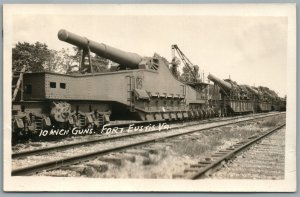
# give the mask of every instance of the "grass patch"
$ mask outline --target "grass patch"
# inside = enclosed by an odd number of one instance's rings
[[[274,127],[285,122],[285,116],[278,116],[276,117],[271,117],[251,123],[244,123],[240,125],[235,125],[218,128],[215,129],[202,131],[197,137],[193,137],[193,139],[184,139],[176,143],[172,148],[176,152],[180,154],[189,156],[210,155],[217,150],[227,148],[237,142],[262,132],[267,128]]]
[[[271,117],[262,121],[260,124],[261,127],[272,127],[276,126],[285,122],[285,117],[279,116],[275,117]]]
[[[226,129],[222,130],[222,128],[218,128],[218,130],[213,130],[205,131],[199,135],[197,140],[192,140],[186,139],[179,142],[172,148],[177,152],[181,154],[192,156],[199,155],[206,155],[206,154],[210,155],[220,147],[223,146],[227,148],[229,146],[240,140],[254,135],[261,131],[258,125],[248,125],[243,127],[233,127],[230,129]]]
[[[180,153],[181,154],[190,155],[190,156],[203,154],[215,147],[222,145],[222,135],[220,134],[203,135],[205,134],[198,136],[198,139],[192,141],[188,139],[183,140],[180,142],[176,144],[177,145],[173,147],[175,151]]]

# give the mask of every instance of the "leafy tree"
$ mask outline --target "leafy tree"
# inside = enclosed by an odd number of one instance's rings
[[[63,73],[67,73],[70,69],[71,68],[77,65],[78,65],[78,59],[72,55],[69,49],[64,49],[64,48],[58,51],[54,50],[50,50],[50,54],[49,59],[45,62],[44,67],[45,70],[52,72]]]
[[[50,50],[47,45],[39,42],[32,44],[26,42],[22,43],[19,42],[12,50],[12,56],[13,70],[18,71],[22,69],[25,64],[27,67],[26,71],[37,72],[41,72],[46,71],[60,73],[67,73],[78,72],[79,65],[81,60],[81,51],[78,47],[73,47],[73,51],[68,49],[54,50]],[[91,58],[92,63],[94,72],[105,72],[109,71],[108,64],[109,66],[109,60],[106,59],[92,53]],[[85,61],[85,64],[88,64],[88,61]]]
[[[108,72],[109,70],[108,66],[109,66],[110,61],[97,55],[98,54],[91,53],[91,61],[93,69],[93,72],[99,73],[100,72]],[[69,56],[73,61],[73,62],[68,68],[68,73],[71,73],[74,68],[77,67],[78,69],[76,69],[78,72],[79,68],[80,62],[81,62],[82,50],[79,50],[81,49],[77,47],[73,47],[74,53],[76,55],[70,56]],[[86,67],[90,66],[89,65],[88,57],[86,56],[85,58],[84,65],[82,65],[83,68]]]
[[[175,78],[179,79],[180,77],[180,71],[178,69],[179,65],[180,67],[181,61],[176,57],[174,57],[171,62],[171,66],[168,68],[172,71],[171,72]]]
[[[99,73],[104,72],[108,72],[109,70],[108,66],[109,64],[109,60],[101,57],[97,55],[96,55],[93,57],[92,58],[93,71]]]
[[[178,67],[174,65],[171,65],[169,69],[171,70],[171,72],[175,78],[179,79],[180,75],[180,72],[178,71]]]
[[[197,81],[198,80],[200,76],[199,71],[199,66],[195,65],[194,66],[190,66],[190,69],[186,64],[183,68],[183,72],[180,77],[181,80],[185,82],[195,82],[195,76]]]
[[[12,69],[16,71],[20,71],[25,64],[27,67],[27,71],[37,72],[41,72],[45,70],[43,66],[45,62],[49,59],[50,55],[50,51],[45,43],[36,42],[35,44],[31,44],[26,42],[22,43],[18,42],[14,48],[12,50]]]

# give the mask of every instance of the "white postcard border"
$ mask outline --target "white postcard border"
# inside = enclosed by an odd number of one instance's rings
[[[4,35],[4,48],[3,89],[4,112],[3,116],[4,120],[3,138],[4,162],[4,190],[7,191],[231,191],[270,191],[279,192],[296,190],[296,4],[255,4],[205,5],[180,4],[162,5],[86,5],[15,5],[4,5],[4,19],[3,23]],[[15,14],[58,14],[71,15],[75,13],[86,15],[96,14],[137,15],[185,15],[242,16],[284,16],[288,17],[287,74],[287,100],[286,153],[285,180],[270,180],[266,181],[262,180],[198,180],[194,181],[184,180],[168,180],[136,179],[106,179],[82,178],[32,177],[13,177],[10,175],[11,169],[11,53],[12,45],[11,41],[12,31],[12,20]],[[74,12],[74,9],[80,9],[81,11]],[[72,10],[68,8],[72,6]]]

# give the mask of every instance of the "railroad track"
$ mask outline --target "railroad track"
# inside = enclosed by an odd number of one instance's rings
[[[80,138],[81,142],[83,137],[84,138],[90,136],[95,136],[94,139],[102,138],[104,133],[104,135],[112,135],[116,134],[114,129],[114,128],[118,128],[118,130],[127,129],[132,125],[135,127],[154,125],[156,126],[161,123],[166,123],[173,128],[176,128],[178,124],[182,124],[184,123],[186,125],[180,125],[180,127],[186,127],[200,124],[204,124],[209,122],[218,121],[223,122],[221,121],[232,120],[237,119],[245,117],[251,117],[260,116],[266,114],[270,114],[270,112],[267,113],[253,114],[241,116],[227,117],[214,117],[206,119],[196,120],[198,119],[186,120],[180,120],[168,122],[155,120],[153,121],[129,121],[123,122],[121,123],[117,121],[113,121],[109,124],[105,124],[105,131],[99,130],[98,130],[92,133],[94,134],[80,135],[71,135],[73,134],[67,135],[57,136],[53,135],[49,135],[50,139],[52,139],[51,141],[47,138],[38,138],[39,143],[41,146],[43,142],[46,143],[50,143],[54,140],[51,137],[56,137],[54,141],[59,137],[58,139],[63,139],[60,141],[77,140],[74,138]],[[26,156],[26,153],[22,154],[17,153],[20,151],[13,151],[13,158],[18,157]],[[24,141],[19,141],[20,142],[12,145],[15,147],[26,142]],[[157,132],[157,129],[154,129],[153,132]],[[33,142],[36,142],[37,139],[33,139]],[[91,142],[94,140],[86,140]],[[70,137],[75,137],[71,140]],[[39,144],[34,144],[35,147]],[[120,133],[116,133],[119,135],[120,137]],[[23,152],[27,152],[27,150],[25,151],[21,151]],[[33,155],[29,153],[28,155]],[[54,146],[58,146],[57,144]],[[97,142],[97,140],[94,141]],[[46,148],[45,151],[47,151]],[[116,139],[119,137],[115,138]]]
[[[170,125],[171,128],[154,129],[154,130],[144,132],[126,133],[126,132],[106,137],[98,137],[95,139],[77,142],[47,147],[30,150],[15,152],[12,154],[12,158],[14,159],[32,155],[39,154],[48,153],[46,152],[62,150],[78,146],[82,146],[84,145],[102,142],[120,139],[128,137],[131,137],[155,133],[171,129],[176,129],[195,126],[197,125],[216,122],[223,122],[233,120],[237,120],[243,118],[251,117],[253,118],[255,117],[260,118],[265,116],[265,114],[261,115],[262,114],[257,114],[255,115],[243,117],[243,116],[234,117],[226,119],[217,118],[211,119],[202,120],[200,123],[198,122],[190,124],[182,125],[176,125],[175,123],[175,126]],[[127,123],[108,125],[107,129],[108,128],[116,128],[123,129],[126,127],[128,128],[130,124],[135,124],[135,126],[140,126],[144,125],[150,122],[143,122],[141,123]],[[267,116],[277,115],[277,113],[275,114],[267,114]]]
[[[269,175],[271,170],[271,175],[274,175],[272,171],[269,167],[277,165],[281,162],[271,157],[277,154],[280,150],[276,150],[281,145],[274,144],[274,140],[269,141],[265,140],[266,138],[271,137],[277,132],[281,131],[280,135],[276,137],[276,143],[280,139],[282,142],[282,137],[285,132],[281,129],[286,126],[283,124],[264,132],[261,134],[252,136],[229,147],[223,150],[220,150],[212,155],[208,159],[200,161],[195,164],[191,164],[189,168],[185,169],[183,175],[177,175],[174,177],[179,178],[185,177],[189,179],[199,179],[214,176],[214,173],[219,174],[215,177],[222,178],[231,178],[229,177],[238,178],[253,178],[253,174],[259,173],[256,178],[262,177],[262,172],[258,172],[262,166],[259,165],[267,164],[268,167],[263,167],[267,170],[263,173]],[[255,155],[252,155],[251,159],[242,159],[247,157],[247,153],[239,158],[240,165],[248,165],[248,168],[241,166],[240,170],[236,171],[237,166],[233,166],[230,170],[227,164],[230,160],[234,164],[236,156],[254,146],[259,146],[258,149],[264,149],[262,150],[256,150]],[[257,145],[257,143],[261,141],[264,140],[264,145]],[[266,157],[265,154],[270,155],[269,160],[265,161]],[[219,170],[224,168],[225,174]],[[280,171],[282,179],[284,173]],[[284,161],[284,147],[283,149],[283,159]],[[253,163],[249,166],[250,161]],[[247,176],[243,176],[244,173]],[[261,154],[256,154],[258,152]],[[270,152],[268,151],[273,150]],[[282,160],[282,154],[281,157]]]
[[[222,168],[218,171],[214,173],[208,178],[217,179],[221,178],[232,179],[254,179],[277,180],[284,179],[285,161],[285,127],[276,131],[270,135],[262,139],[257,143],[252,146],[247,150],[243,151],[239,154],[232,160],[227,163],[225,168]]]
[[[96,137],[96,139],[89,140],[66,144],[47,147],[25,151],[15,152],[12,154],[12,158],[14,159],[27,156],[38,154],[46,153],[52,151],[56,151],[65,149],[73,147],[102,142],[113,140],[115,140],[128,137],[132,137],[142,135],[164,131],[170,129],[176,129],[194,126],[196,125],[215,122],[218,121],[220,122],[225,121],[232,120],[240,118],[241,117],[234,117],[236,118],[226,119],[221,119],[217,118],[202,120],[200,123],[198,122],[190,124],[182,125],[176,125],[177,123],[173,125],[167,125],[171,127],[166,128],[156,129],[149,129],[149,131],[142,132],[136,131],[138,132],[120,132],[120,130],[127,128],[129,128],[130,125],[134,124],[135,128],[137,126],[141,126],[149,124],[153,124],[152,126],[158,127],[159,126],[152,123],[162,123],[157,121],[153,122],[146,121],[134,123],[130,123],[114,124],[106,126],[106,128],[111,128],[109,129],[118,128],[118,131],[114,131],[111,136],[109,133],[107,137]],[[106,132],[102,134],[107,135]]]
[[[132,143],[118,145],[108,148],[102,148],[101,150],[82,154],[74,156],[51,161],[14,169],[11,173],[14,176],[28,175],[36,173],[45,170],[50,170],[57,169],[74,164],[78,163],[110,153],[121,151],[126,149],[143,145],[164,140],[170,138],[172,138],[192,133],[211,129],[233,124],[259,119],[266,117],[275,116],[279,114],[273,114],[271,115],[257,116],[250,118],[243,118],[243,120],[237,119],[239,120],[226,120],[229,121],[222,124],[210,126],[200,129],[192,129],[185,131],[177,132],[179,131],[169,132],[164,133],[166,134],[159,133],[159,136],[148,136],[145,138],[140,140],[136,140]],[[40,149],[35,151],[31,154],[41,154],[46,152],[50,150]],[[19,156],[15,156],[14,158],[20,157],[20,155],[24,154],[23,157],[27,154],[27,156],[32,153],[26,152],[28,153],[19,153]],[[85,145],[83,144],[77,144],[79,143],[71,145],[67,145],[68,147]],[[52,151],[56,149],[53,147],[48,147]],[[125,137],[133,137],[131,134]],[[109,138],[104,141],[111,141]],[[67,148],[65,145],[65,147],[61,146],[60,148]],[[83,142],[86,143],[92,143],[90,142]],[[112,137],[117,137],[116,135]]]

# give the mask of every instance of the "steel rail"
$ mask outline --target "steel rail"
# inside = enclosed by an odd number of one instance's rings
[[[217,167],[224,161],[230,160],[233,156],[249,147],[249,146],[253,145],[260,140],[274,133],[285,126],[286,125],[285,123],[281,125],[267,131],[257,137],[257,136],[258,135],[247,138],[247,140],[236,143],[236,144],[232,146],[235,147],[234,150],[226,152],[227,151],[222,150],[217,153],[223,154],[222,157],[219,158],[215,161],[211,163],[207,163],[207,165],[191,176],[188,178],[193,180],[198,179],[204,176],[206,172]]]
[[[38,154],[40,154],[52,151],[56,151],[66,149],[72,147],[80,146],[88,144],[91,144],[99,142],[103,142],[113,140],[120,139],[128,137],[132,137],[141,135],[150,134],[163,131],[167,129],[155,129],[155,130],[144,132],[131,133],[113,136],[102,138],[84,141],[82,142],[78,142],[66,144],[55,146],[48,147],[25,151],[14,153],[12,155],[12,159],[16,159],[22,157]],[[234,118],[210,122],[210,119],[205,122],[201,122],[200,124],[204,124],[208,122],[209,122],[209,123],[220,122],[228,121],[238,119],[241,117],[236,117]],[[173,127],[170,129],[177,129],[189,127],[199,125],[199,122],[194,124],[181,126]],[[268,116],[266,117],[278,115],[279,114],[268,114]],[[258,115],[260,119],[262,117]],[[263,117],[265,116],[264,114]]]
[[[151,139],[145,140],[138,142],[125,145],[117,146],[113,148],[104,149],[99,151],[96,151],[79,155],[61,159],[42,163],[25,167],[13,170],[10,175],[14,176],[31,175],[31,174],[39,172],[43,170],[52,170],[57,169],[61,167],[70,165],[74,164],[94,158],[105,154],[114,152],[119,151],[123,149],[134,147],[164,140],[170,138],[197,132],[216,128],[248,121],[257,119],[263,117],[258,117],[246,120],[242,120],[235,122],[226,123],[221,125],[212,126],[207,128],[191,130],[189,131],[173,134],[167,136],[159,137],[155,137]],[[275,114],[270,115],[265,117],[275,116]]]

